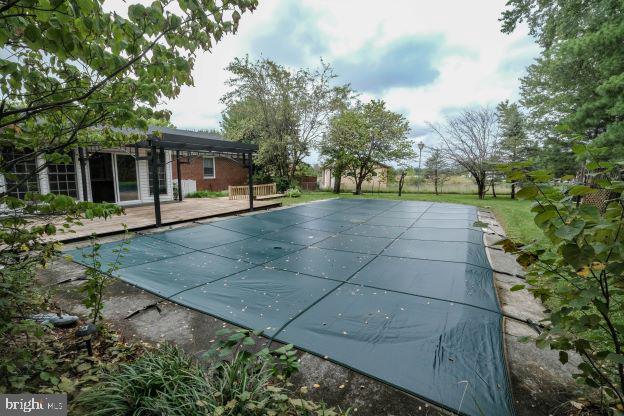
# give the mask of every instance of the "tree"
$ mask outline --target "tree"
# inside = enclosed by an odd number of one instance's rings
[[[362,183],[373,176],[379,164],[400,161],[414,156],[411,142],[408,138],[409,124],[404,116],[386,109],[385,101],[373,100],[368,103],[343,111],[332,122],[330,134],[326,137],[327,141],[321,144],[321,149],[334,147],[338,153],[338,160],[343,164],[345,174],[353,178],[356,186],[355,193],[359,195],[362,194]]]
[[[536,148],[533,142],[529,139],[523,117],[516,103],[511,103],[507,100],[498,104],[496,109],[499,124],[500,136],[500,140],[498,146],[498,151],[501,161],[505,163],[511,163],[525,161],[535,156],[536,152]],[[516,182],[512,182],[511,187],[511,199],[515,199],[515,192]]]
[[[443,150],[434,147],[430,150],[430,154],[425,163],[426,173],[427,177],[434,185],[435,194],[438,195],[442,185],[450,178],[450,171],[448,163],[444,156]]]
[[[624,106],[622,100],[624,89],[624,50],[621,46],[624,39],[624,4],[618,1],[606,0],[582,0],[566,2],[558,0],[510,0],[501,18],[503,32],[511,33],[521,21],[526,21],[543,50],[522,81],[522,102],[530,111],[540,124],[547,127],[569,153],[573,142],[579,138],[591,145],[593,154],[603,160],[614,160],[624,153]]]
[[[488,175],[491,166],[496,153],[496,147],[498,140],[498,125],[495,111],[484,106],[472,109],[464,109],[454,116],[449,116],[443,125],[428,124],[440,138],[443,145],[442,149],[445,156],[469,172],[477,184],[479,198],[483,199],[485,195]]]
[[[48,163],[62,163],[69,160],[68,152],[77,146],[126,144],[142,138],[142,134],[127,135],[119,128],[128,127],[145,129],[149,120],[167,118],[168,112],[153,110],[162,100],[176,97],[183,85],[191,85],[194,54],[201,50],[207,50],[226,33],[236,31],[241,13],[255,8],[257,0],[232,0],[219,3],[196,0],[155,0],[148,5],[130,4],[126,17],[104,11],[104,0],[7,0],[0,3],[0,43],[3,52],[0,61],[0,148],[0,173],[10,181],[0,194],[0,204],[4,211],[0,219],[0,369],[3,387],[22,391],[27,380],[42,381],[59,378],[62,374],[49,374],[54,355],[40,339],[47,331],[29,317],[49,307],[35,276],[38,267],[45,266],[61,254],[62,245],[55,241],[55,234],[69,232],[84,219],[105,218],[123,213],[123,209],[117,205],[77,201],[66,195],[28,193],[21,199],[10,196],[11,192],[47,167]],[[18,182],[15,173],[18,162],[33,160],[41,156],[45,160],[34,172],[24,175]],[[88,304],[95,299],[97,309],[101,307],[101,297],[88,295]]]
[[[341,190],[341,182],[351,161],[352,155],[349,150],[349,143],[354,139],[357,132],[353,127],[357,121],[355,112],[351,111],[345,111],[335,116],[331,119],[328,131],[323,137],[319,144],[319,149],[320,155],[323,159],[323,166],[331,168],[331,175],[334,180],[333,193],[340,194]]]
[[[316,144],[325,130],[332,115],[341,108],[351,92],[348,86],[335,87],[330,85],[331,80],[335,78],[332,68],[322,61],[320,68],[312,70],[304,69],[292,71],[267,59],[263,59],[253,62],[247,57],[243,59],[237,58],[226,67],[232,75],[227,84],[232,89],[220,99],[227,107],[223,114],[222,128],[227,139],[256,143],[259,145],[258,163],[271,170],[274,175],[292,181],[299,165]]]
[[[401,197],[404,185],[405,178],[407,171],[407,169],[403,168],[401,169],[400,170],[400,174],[398,182],[398,196]]]
[[[581,158],[589,160],[587,167],[590,176],[595,178],[594,187],[578,184],[552,184],[554,177],[547,169],[535,170],[525,164],[511,164],[507,169],[509,180],[521,180],[525,185],[518,193],[519,198],[533,200],[532,210],[535,223],[543,232],[549,243],[532,242],[528,243],[506,240],[499,242],[506,251],[518,255],[517,260],[526,270],[526,284],[516,285],[511,290],[527,289],[545,305],[544,330],[534,339],[538,347],[558,351],[561,364],[567,364],[570,350],[582,357],[575,379],[597,390],[593,405],[600,406],[602,414],[617,414],[624,406],[624,327],[622,323],[622,308],[624,304],[623,277],[624,253],[622,249],[624,224],[623,185],[621,180],[611,180],[622,178],[624,174],[620,165],[595,160],[587,146],[575,146],[574,150]],[[573,197],[583,197],[600,193],[610,195],[603,210],[588,201],[578,205]]]
[[[218,4],[196,0],[178,1],[156,0],[148,5],[132,4],[127,7],[127,18],[104,10],[103,1],[21,0],[6,0],[0,6],[0,44],[4,53],[0,63],[0,146],[24,150],[17,159],[0,161],[0,174],[10,174],[17,162],[43,155],[48,159],[63,158],[70,148],[108,139],[105,145],[118,140],[132,141],[139,137],[123,138],[122,134],[106,127],[125,127],[146,128],[146,119],[154,115],[154,107],[163,100],[176,97],[183,85],[191,85],[194,56],[199,50],[209,50],[224,34],[236,31],[242,13],[255,8],[258,0],[234,0]],[[101,127],[99,134],[88,134],[84,131],[95,126]],[[1,196],[12,190],[8,187]]]

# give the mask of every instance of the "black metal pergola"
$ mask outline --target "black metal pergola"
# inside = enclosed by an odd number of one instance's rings
[[[199,132],[161,127],[150,127],[147,132],[147,139],[125,147],[134,149],[136,160],[150,159],[155,213],[155,225],[159,228],[162,224],[160,202],[159,169],[163,168],[164,150],[175,151],[176,159],[176,167],[178,186],[178,200],[182,202],[182,189],[181,164],[189,163],[191,157],[208,153],[212,155],[238,158],[242,158],[242,163],[248,170],[249,202],[249,210],[253,212],[253,154],[258,152],[258,145],[225,140],[213,133]],[[84,195],[87,195],[86,188],[85,166],[86,160],[83,153],[84,149],[80,149],[80,157],[79,157],[83,179]],[[139,157],[139,149],[150,149],[150,155],[146,157]],[[188,158],[186,162],[182,161],[184,157]]]

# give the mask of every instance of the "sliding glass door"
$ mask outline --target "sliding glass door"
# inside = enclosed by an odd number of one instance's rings
[[[119,202],[132,201],[140,200],[139,199],[137,172],[137,164],[135,158],[129,155],[123,154],[115,154],[116,163],[117,183]]]

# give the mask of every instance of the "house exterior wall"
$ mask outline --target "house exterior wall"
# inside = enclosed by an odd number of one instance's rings
[[[189,180],[195,180],[197,190],[220,191],[227,190],[229,185],[235,186],[244,185],[248,182],[248,169],[241,164],[228,158],[214,157],[215,161],[214,178],[204,178],[204,167],[203,157],[192,157],[190,163],[181,163],[181,173],[182,179]],[[177,179],[177,170],[175,157],[173,157],[172,168],[172,176],[174,180]],[[186,162],[186,158],[182,157],[180,161]]]
[[[153,195],[149,195],[149,179],[148,164],[147,160],[141,160],[137,162],[137,176],[139,200],[135,201],[119,202],[119,205],[128,205],[153,202]],[[165,151],[165,181],[167,185],[167,193],[160,196],[161,201],[173,200],[172,167],[172,156],[171,151]],[[79,200],[85,200],[83,192],[81,168],[77,151],[74,151],[74,157],[77,191]],[[46,194],[50,192],[49,176],[48,169],[46,168],[37,174],[39,189],[39,193]],[[87,200],[92,201],[92,197],[89,164],[87,160],[85,170],[87,182]],[[99,151],[103,153],[120,154],[129,154],[119,149],[104,149]],[[5,182],[3,175],[0,175],[0,190],[4,190]],[[147,156],[147,149],[139,149],[139,156],[143,157]],[[45,163],[43,157],[38,157],[36,162],[38,167]]]

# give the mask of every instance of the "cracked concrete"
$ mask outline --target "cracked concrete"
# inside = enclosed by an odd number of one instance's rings
[[[198,354],[209,349],[215,339],[214,334],[220,328],[233,326],[218,319],[162,299],[143,290],[115,279],[107,289],[104,312],[105,319],[128,341],[141,341],[153,344],[172,341],[192,354]],[[309,398],[345,409],[351,407],[353,414],[371,416],[385,415],[400,416],[425,415],[446,415],[450,413],[409,394],[319,357],[303,352],[299,352],[301,370],[290,379],[296,388],[307,386]],[[569,364],[561,366],[556,352],[538,349],[532,342],[524,343],[519,341],[519,337],[536,335],[535,330],[523,323],[505,318],[505,344],[515,405],[519,416],[560,414],[567,401],[576,397],[581,393],[571,377],[580,358],[572,356]],[[81,305],[82,296],[78,290],[84,281],[76,280],[84,275],[84,267],[63,259],[57,261],[48,269],[42,271],[40,276],[43,283],[52,285],[69,279],[73,281],[56,285],[56,300],[61,310],[85,316],[86,309]],[[521,278],[494,272],[495,283],[502,310],[509,315],[538,322],[543,318],[542,305],[526,290],[510,292],[509,287],[524,282]],[[513,257],[499,250],[486,249],[494,269],[514,275],[523,273]],[[499,234],[505,233],[491,214],[480,212],[480,220],[489,224],[490,229]],[[486,234],[486,244],[493,245],[501,237]],[[111,241],[122,237],[106,237],[101,241]]]

